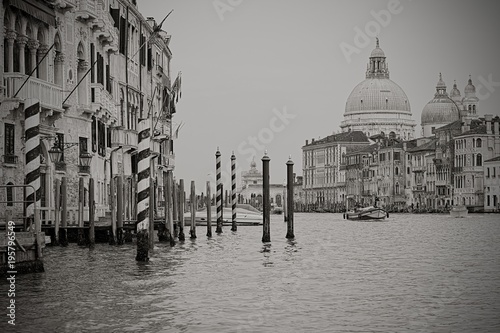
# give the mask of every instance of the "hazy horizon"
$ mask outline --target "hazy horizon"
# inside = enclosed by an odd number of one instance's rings
[[[467,2],[463,1],[335,1],[275,0],[271,1],[215,0],[169,1],[150,0],[138,2],[139,11],[146,17],[154,17],[158,23],[170,10],[174,10],[162,26],[172,37],[170,48],[173,54],[171,65],[172,79],[182,70],[182,97],[179,101],[174,119],[175,124],[184,123],[174,144],[176,167],[174,173],[178,179],[196,180],[197,192],[204,192],[205,180],[214,180],[216,148],[221,147],[223,166],[229,165],[231,153],[235,151],[239,171],[248,169],[254,154],[259,170],[265,149],[271,159],[271,183],[283,183],[286,173],[286,162],[291,154],[297,175],[302,175],[301,148],[306,141],[339,132],[346,101],[353,88],[364,79],[369,56],[375,45],[375,36],[379,37],[389,65],[390,76],[407,94],[416,124],[415,136],[420,137],[420,114],[427,102],[434,97],[436,83],[441,72],[449,93],[455,79],[462,94],[470,74],[480,99],[478,110],[480,115],[500,115],[500,66],[493,46],[498,40],[495,32],[500,31],[499,10],[494,1]],[[359,31],[368,36],[370,40],[363,40]]]

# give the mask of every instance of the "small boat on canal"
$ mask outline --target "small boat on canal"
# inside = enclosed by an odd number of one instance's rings
[[[450,215],[451,217],[460,218],[466,217],[468,214],[468,210],[466,206],[462,205],[457,205],[459,206],[453,206],[450,211]]]
[[[388,212],[383,209],[379,207],[370,206],[368,207],[362,208],[358,208],[353,211],[349,211],[345,213],[345,217],[349,220],[382,220],[388,217]]]
[[[263,225],[263,218],[262,213],[257,210],[252,210],[241,207],[236,207],[236,221],[238,226],[247,225]],[[207,226],[207,212],[206,208],[196,211],[196,226]],[[223,208],[223,225],[232,225],[232,208]],[[212,205],[211,210],[211,223],[215,226],[217,222],[217,216],[216,207]],[[191,220],[191,213],[187,211],[184,215],[185,226],[190,226]]]

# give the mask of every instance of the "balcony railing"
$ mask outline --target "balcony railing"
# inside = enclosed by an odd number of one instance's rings
[[[111,115],[116,117],[116,106],[114,101],[110,93],[104,88],[102,84],[92,84],[91,89],[91,95],[92,109],[95,111],[101,108],[107,110]]]
[[[61,87],[37,78],[31,77],[16,96],[23,99],[28,98],[37,98],[40,102],[41,106],[55,110],[59,110],[62,111],[63,91]],[[4,78],[6,89],[6,97],[13,97],[22,85],[26,79],[27,75],[16,73],[4,73]]]
[[[97,18],[96,8],[95,4],[95,0],[80,0],[78,8],[76,12],[76,18],[83,20],[92,19],[93,19]]]
[[[131,147],[129,146],[137,147],[138,142],[137,133],[135,130],[132,130],[115,128],[113,131],[112,138],[112,142],[114,146],[118,146],[121,145],[125,147]]]
[[[413,191],[424,191],[425,193],[426,189],[426,186],[420,185],[416,185],[418,186],[413,186]]]
[[[449,185],[449,182],[446,180],[436,180],[436,186],[444,186]]]
[[[18,156],[9,154],[5,155],[3,155],[3,163],[10,164],[17,164],[18,162]]]

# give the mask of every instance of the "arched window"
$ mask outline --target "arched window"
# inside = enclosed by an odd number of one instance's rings
[[[395,169],[395,175],[399,175],[399,169],[397,166]]]
[[[476,166],[482,166],[482,156],[481,154],[477,154],[476,159]]]
[[[482,141],[479,137],[476,141],[476,147],[479,148],[482,146]]]

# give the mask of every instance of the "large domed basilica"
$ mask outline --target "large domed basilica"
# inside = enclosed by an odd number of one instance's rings
[[[353,131],[362,131],[368,136],[379,134],[382,132],[388,134],[392,132],[399,138],[407,140],[414,138],[415,121],[413,120],[409,101],[405,93],[402,88],[389,78],[389,71],[384,51],[380,48],[378,39],[377,37],[376,46],[370,56],[366,74],[366,79],[357,85],[353,90],[347,100],[344,115],[344,119],[341,123],[342,132]]]

